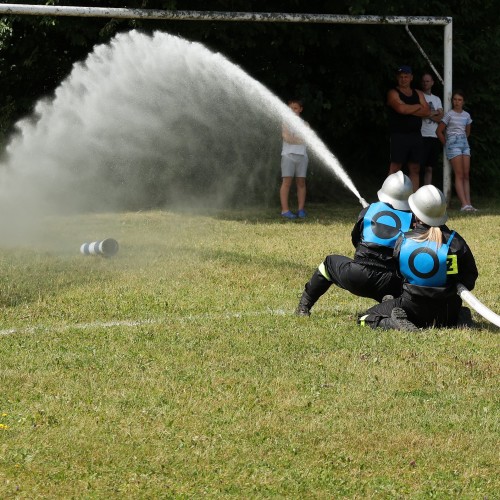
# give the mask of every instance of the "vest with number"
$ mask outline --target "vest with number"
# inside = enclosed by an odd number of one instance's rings
[[[399,259],[399,264],[400,270],[405,279],[412,285],[434,287],[442,287],[446,285],[447,277],[448,274],[457,274],[457,255],[448,255],[449,248],[456,232],[452,231],[447,243],[442,245],[438,248],[437,243],[430,241],[417,241],[411,238],[404,237],[400,250]]]
[[[362,242],[371,243],[390,248],[394,248],[397,239],[401,233],[409,230],[412,219],[412,213],[397,210],[382,202],[372,203],[363,217]]]

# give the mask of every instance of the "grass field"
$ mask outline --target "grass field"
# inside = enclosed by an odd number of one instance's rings
[[[310,319],[292,315],[305,282],[328,253],[352,254],[350,232],[360,206],[345,207],[310,206],[307,222],[281,222],[275,210],[215,212],[207,215],[165,211],[51,217],[37,248],[0,249],[0,387],[0,498],[266,498],[499,498],[499,330],[475,314],[476,329],[433,329],[410,333],[364,329],[356,325],[356,315],[374,303],[333,287],[317,304]],[[499,204],[481,205],[481,213],[463,216],[452,210],[450,226],[459,231],[473,249],[480,273],[474,295],[498,313],[499,281]],[[113,237],[120,243],[120,252],[111,259],[79,255],[80,243]]]

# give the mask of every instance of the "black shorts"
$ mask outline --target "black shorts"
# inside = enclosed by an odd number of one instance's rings
[[[408,163],[420,163],[422,154],[422,137],[419,131],[418,133],[391,133],[390,138],[390,162],[399,163],[403,164]]]
[[[432,137],[422,137],[422,154],[420,163],[423,168],[429,166],[433,168],[437,167],[440,152],[442,148],[441,144],[438,138]]]

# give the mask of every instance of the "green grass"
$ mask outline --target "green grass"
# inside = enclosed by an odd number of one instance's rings
[[[359,207],[310,206],[310,217],[303,223],[282,222],[272,210],[214,212],[208,215],[159,211],[50,218],[37,248],[0,249],[0,343],[0,498],[265,498],[497,498],[500,490],[499,469],[498,329],[476,315],[477,329],[435,329],[411,333],[370,330],[356,326],[356,315],[374,303],[333,287],[316,305],[310,318],[297,318],[292,314],[304,285],[318,264],[330,253],[353,255],[349,235]],[[450,226],[459,231],[473,248],[480,274],[474,295],[498,313],[498,238],[499,206],[493,202],[477,215],[462,216],[452,209]],[[120,252],[112,259],[79,255],[81,243],[109,237],[119,240]]]

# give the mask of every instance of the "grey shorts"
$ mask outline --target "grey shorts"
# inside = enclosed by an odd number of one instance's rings
[[[282,177],[306,177],[308,165],[308,159],[307,155],[303,155],[291,153],[281,155],[281,167]]]

